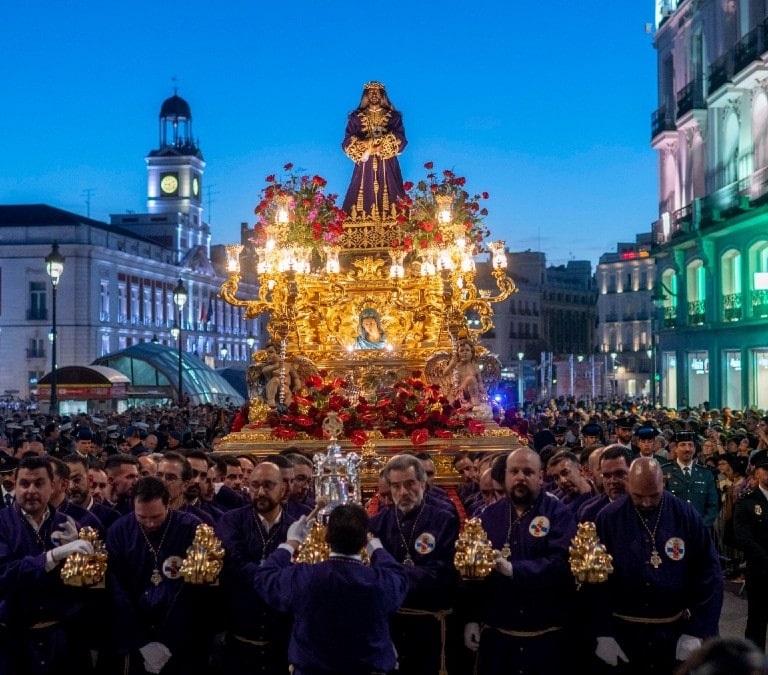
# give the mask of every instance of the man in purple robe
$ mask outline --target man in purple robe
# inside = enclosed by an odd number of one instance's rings
[[[270,606],[292,614],[295,618],[288,654],[296,675],[339,675],[389,672],[395,668],[396,660],[388,625],[389,617],[404,601],[408,588],[408,581],[405,568],[394,560],[377,539],[368,540],[369,517],[361,506],[354,504],[343,504],[332,509],[325,536],[330,548],[329,560],[316,564],[291,564],[292,555],[302,542],[308,529],[305,516],[293,524],[288,532],[288,538],[255,572],[255,584],[259,593]],[[344,603],[344,611],[329,612],[328,608],[338,603],[341,597]],[[370,566],[363,564],[361,553],[364,546],[370,558]],[[338,637],[344,635],[344,645],[340,649]]]
[[[65,585],[60,575],[61,565],[70,555],[78,553],[87,555],[93,553],[92,544],[78,538],[75,521],[48,503],[52,491],[53,471],[48,457],[32,456],[21,459],[17,469],[14,506],[0,510],[0,674],[40,673],[46,675],[64,675],[71,672],[90,673],[92,664],[83,626],[86,619],[83,614],[83,589]]]
[[[248,485],[252,504],[225,512],[216,524],[215,530],[226,552],[220,583],[224,595],[226,642],[223,654],[223,672],[247,671],[276,675],[288,672],[287,651],[291,625],[289,616],[267,605],[257,593],[254,583],[255,572],[271,553],[286,540],[288,528],[295,521],[281,507],[286,488],[279,466],[271,462],[260,462],[251,474]]]
[[[342,208],[352,219],[394,219],[397,198],[405,196],[402,177],[397,157],[407,145],[401,114],[390,102],[383,84],[373,81],[365,85],[359,106],[349,114],[342,147],[343,151],[356,164]]]
[[[159,673],[174,675],[193,672],[205,673],[211,636],[206,617],[199,610],[205,587],[185,582],[180,569],[202,521],[190,513],[169,509],[170,494],[167,485],[154,475],[139,479],[132,490],[133,512],[122,517],[109,528],[106,541],[109,558],[107,569],[107,589],[112,601],[115,656],[116,662],[109,672],[124,672],[132,674]]]
[[[718,634],[718,624],[723,601],[723,575],[714,543],[702,518],[690,505],[664,489],[664,476],[659,461],[649,457],[639,457],[632,462],[627,481],[627,494],[604,507],[597,516],[596,525],[598,538],[612,556],[613,570],[605,583],[593,585],[592,628],[597,641],[596,656],[621,673],[671,672],[707,639]]]
[[[456,641],[451,633],[456,630],[453,610],[458,580],[453,560],[459,528],[458,518],[443,507],[428,503],[425,498],[427,477],[422,461],[410,454],[401,454],[393,457],[388,461],[383,474],[391,490],[393,506],[381,511],[371,519],[370,531],[396,560],[405,566],[409,582],[409,591],[403,607],[394,615],[391,624],[393,640],[399,656],[399,674],[404,675],[436,675],[444,671],[453,659],[451,651]]]
[[[542,460],[536,451],[520,447],[506,457],[505,487],[508,496],[488,506],[479,517],[497,555],[495,569],[468,593],[467,623],[464,632],[465,646],[478,652],[477,675],[505,675],[509,673],[567,673],[575,591],[574,579],[569,566],[569,548],[576,531],[575,515],[568,507],[542,489],[543,479]]]

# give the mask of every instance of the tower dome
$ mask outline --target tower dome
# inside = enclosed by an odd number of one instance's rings
[[[182,98],[175,94],[163,102],[160,113],[160,118],[181,118],[191,120],[191,111],[188,103]]]

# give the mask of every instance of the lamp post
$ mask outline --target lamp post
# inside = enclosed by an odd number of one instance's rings
[[[63,272],[65,259],[60,253],[58,243],[53,243],[50,254],[45,258],[46,268],[46,273],[50,276],[52,287],[52,318],[51,341],[51,380],[50,403],[50,415],[58,415],[57,369],[57,320],[56,316],[57,290],[59,280]]]
[[[178,309],[178,324],[174,326],[178,343],[178,401],[180,408],[183,404],[182,353],[182,334],[183,320],[182,311],[188,299],[188,292],[180,277],[178,283],[173,292],[173,300]]]
[[[610,352],[611,360],[611,372],[612,394],[614,398],[618,398],[618,383],[616,379],[616,367],[615,363],[617,355],[617,352]]]
[[[222,363],[222,367],[224,367],[228,351],[227,347],[224,344],[220,349],[220,358]]]
[[[652,404],[655,409],[657,398],[661,399],[660,378],[659,379],[659,389],[657,394],[657,345],[658,337],[657,337],[659,322],[658,313],[664,309],[667,298],[661,287],[655,286],[651,297],[654,307],[653,313],[651,317],[651,343],[650,356],[652,363]]]
[[[524,401],[523,402],[524,394],[524,381],[523,364],[524,352],[518,352],[517,354],[519,363],[518,378],[518,410],[522,410]]]

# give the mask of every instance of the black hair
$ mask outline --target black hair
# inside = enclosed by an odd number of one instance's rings
[[[352,503],[338,505],[330,512],[326,534],[326,540],[333,552],[349,555],[359,553],[366,543],[369,523],[368,514],[362,506]]]

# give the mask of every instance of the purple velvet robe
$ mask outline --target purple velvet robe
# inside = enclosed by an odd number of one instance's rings
[[[392,219],[392,209],[398,198],[404,196],[403,181],[397,156],[407,145],[401,114],[395,110],[385,111],[383,127],[370,127],[365,112],[358,109],[349,114],[342,147],[344,151],[355,163],[352,177],[342,208],[348,215],[360,218],[367,217],[385,219]],[[374,137],[381,138],[383,151],[381,155],[371,155],[364,161],[359,156],[358,141],[367,141]]]

